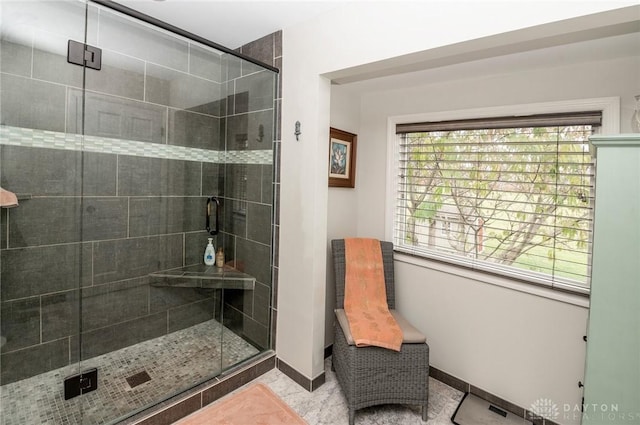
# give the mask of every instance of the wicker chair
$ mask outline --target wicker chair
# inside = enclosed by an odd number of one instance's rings
[[[355,425],[355,411],[370,406],[384,404],[422,405],[422,420],[427,421],[429,360],[429,348],[423,335],[413,327],[395,311],[393,247],[391,242],[381,242],[388,307],[403,331],[403,341],[400,352],[374,346],[356,347],[353,341],[344,312],[345,276],[345,243],[343,239],[331,241],[334,267],[336,290],[336,320],[334,324],[334,341],[332,359],[332,368],[335,372],[339,383],[346,397],[349,413],[349,425]]]

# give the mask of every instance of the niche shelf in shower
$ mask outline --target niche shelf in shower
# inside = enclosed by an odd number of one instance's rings
[[[215,266],[196,265],[155,272],[148,274],[152,279],[151,285],[156,286],[182,287],[191,288],[232,289],[254,290],[255,285],[255,277],[249,275],[229,266],[219,268]]]

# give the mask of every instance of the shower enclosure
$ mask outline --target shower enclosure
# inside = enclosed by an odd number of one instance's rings
[[[104,1],[2,1],[0,9],[0,187],[17,195],[18,206],[2,205],[0,234],[0,424],[113,424],[214,377],[269,348],[273,223],[273,132],[276,71],[182,32],[178,34],[132,17]],[[225,253],[225,267],[204,266],[203,255],[209,237]]]

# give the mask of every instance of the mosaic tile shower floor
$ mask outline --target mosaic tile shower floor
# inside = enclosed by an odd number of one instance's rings
[[[97,366],[99,383],[98,390],[70,400],[64,400],[63,379],[78,372],[76,364],[0,387],[0,425],[63,424],[107,424],[144,407],[161,401],[168,396],[185,389],[219,373],[221,367],[225,368],[257,354],[258,350],[215,320],[211,320],[180,331],[84,361],[82,365],[82,371]],[[126,378],[143,371],[147,372],[151,380],[131,388]],[[223,350],[222,359],[220,354],[221,338]]]

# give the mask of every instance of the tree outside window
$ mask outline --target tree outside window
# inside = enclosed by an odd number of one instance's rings
[[[557,126],[469,129],[448,131],[408,132],[400,135],[399,190],[396,219],[396,244],[415,252],[468,260],[505,270],[510,269],[554,279],[561,278],[581,286],[588,286],[590,271],[594,170],[588,140],[592,132],[592,125],[564,125]]]

